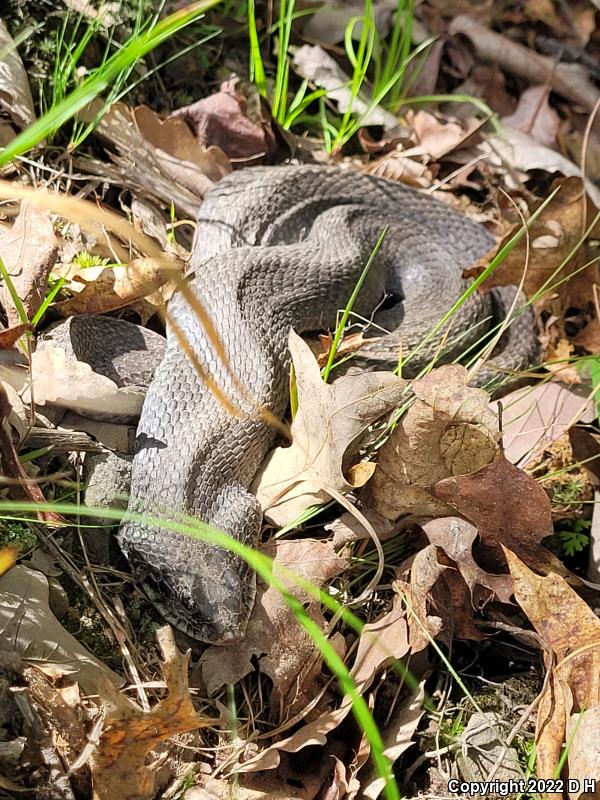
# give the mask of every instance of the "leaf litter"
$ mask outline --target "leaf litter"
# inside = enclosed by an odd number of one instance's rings
[[[549,382],[504,399],[501,433],[495,404],[482,391],[468,388],[463,368],[446,366],[413,383],[412,407],[392,425],[387,442],[369,450],[383,423],[364,437],[379,416],[389,415],[406,389],[399,379],[374,384],[322,383],[316,363],[300,343],[295,344],[299,407],[292,424],[293,443],[271,456],[280,494],[266,494],[274,526],[294,529],[294,520],[335,494],[364,516],[386,549],[385,576],[358,609],[366,622],[359,635],[331,616],[312,596],[293,590],[345,662],[379,723],[388,757],[407,767],[425,720],[444,736],[423,705],[425,691],[417,656],[432,653],[431,640],[450,647],[460,638],[489,644],[485,620],[515,619],[518,603],[538,634],[548,679],[539,705],[537,735],[538,775],[551,777],[566,740],[570,777],[597,773],[595,686],[582,677],[595,669],[593,588],[576,578],[544,547],[558,507],[536,478],[549,451],[580,420],[593,422],[595,409],[583,375],[570,364],[584,349],[597,356],[593,271],[588,268],[537,301],[546,349]],[[508,188],[526,218],[550,190],[550,175],[563,174],[560,190],[523,241],[496,271],[493,282],[518,283],[527,264],[524,288],[531,298],[569,255],[563,274],[570,275],[593,257],[596,230],[581,248],[582,225],[594,218],[598,194],[592,182],[597,132],[586,131],[583,110],[592,111],[598,96],[585,59],[570,63],[551,53],[557,41],[570,58],[596,45],[594,8],[582,1],[571,5],[567,26],[564,8],[532,1],[508,10],[487,2],[431,2],[419,5],[415,36],[441,35],[444,45],[430,51],[426,93],[456,91],[455,102],[441,101],[435,110],[376,107],[355,138],[364,155],[346,156],[349,166],[433,191],[507,238],[521,219],[494,187]],[[123,238],[97,228],[81,237],[81,249],[103,262],[89,269],[79,267],[55,207],[41,212],[24,203],[16,225],[1,234],[24,248],[18,261],[5,259],[30,320],[44,299],[48,280],[67,279],[52,306],[54,315],[132,311],[146,324],[173,291],[163,265],[182,270],[192,239],[192,220],[207,191],[239,160],[280,160],[279,131],[264,100],[249,100],[233,77],[164,119],[149,108],[115,104],[96,129],[103,146],[75,156],[77,167],[123,190],[117,202],[158,244],[149,252],[132,252]],[[229,769],[239,772],[239,797],[378,797],[383,786],[368,760],[369,746],[350,718],[351,699],[337,690],[317,648],[274,589],[263,587],[246,640],[231,648],[207,648],[192,673],[217,709],[228,683],[242,691],[235,747],[229,740],[234,723],[231,713],[222,713],[219,734],[201,734],[218,750],[203,763],[218,774],[200,778],[186,796],[230,796]],[[186,687],[187,664],[170,642],[166,668],[172,693],[152,712],[134,707],[112,688],[90,704],[107,718],[95,728],[78,773],[91,769],[97,796],[151,796],[163,754],[148,768],[147,751],[160,752],[160,739],[204,723],[194,710]],[[342,517],[295,531],[265,545],[275,562],[290,566],[350,607],[372,573],[371,545],[361,522],[347,510]],[[313,88],[328,80],[327,113],[337,108],[362,115],[346,82],[351,66],[332,46],[343,41],[350,7],[327,3],[297,29],[307,37],[290,60]],[[38,716],[59,731],[73,721],[59,697],[81,710],[80,678],[57,672],[42,649],[40,675]],[[54,354],[38,373],[37,401],[68,400],[89,379]],[[32,120],[24,72],[13,59],[9,82],[0,70],[0,103],[15,127]],[[17,358],[28,329],[20,325],[6,291],[2,297],[10,326],[3,333],[3,359]],[[482,98],[503,118],[503,134],[480,129],[480,114],[462,97],[470,92]],[[31,421],[11,386],[13,414],[8,420],[21,441]],[[380,32],[389,33],[394,3],[374,3]],[[397,660],[414,669],[418,679],[410,688],[398,679]],[[40,237],[35,243],[18,228],[37,214]],[[345,338],[343,356],[360,348],[361,336]],[[49,748],[46,767],[68,785]],[[55,698],[56,715],[44,716],[43,698]],[[537,35],[520,39],[512,35],[520,24]],[[295,754],[308,762],[318,752],[311,778]],[[87,391],[94,403],[101,388],[92,381]],[[464,187],[470,194],[458,201],[451,192]],[[61,626],[44,610],[44,624]],[[370,395],[390,395],[374,406]],[[78,663],[85,655],[67,650]]]

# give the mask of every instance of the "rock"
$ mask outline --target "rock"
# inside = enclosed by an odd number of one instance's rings
[[[462,750],[457,756],[457,763],[462,779],[466,781],[485,781],[504,751],[502,762],[493,779],[500,781],[516,780],[523,777],[523,771],[519,763],[517,751],[512,747],[507,747],[502,739],[503,725],[501,718],[493,712],[483,714],[474,712],[461,736]]]
[[[132,462],[132,456],[124,455],[106,450],[100,453],[86,453],[83,465],[83,477],[85,485],[85,502],[87,506],[98,508],[126,508],[130,491]],[[111,551],[116,545],[112,537],[112,531],[116,525],[116,521],[101,517],[90,516],[86,519],[91,523],[102,527],[88,528],[82,527],[81,531],[90,557],[93,561],[104,563],[111,561]]]

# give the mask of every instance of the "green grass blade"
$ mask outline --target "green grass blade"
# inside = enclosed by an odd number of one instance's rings
[[[117,76],[175,33],[196,20],[209,9],[217,5],[222,0],[201,0],[169,15],[160,21],[151,29],[131,38],[99,68],[67,96],[21,133],[0,152],[0,166],[7,164],[16,157],[32,149],[76,114],[108,87]]]
[[[46,296],[43,301],[40,307],[31,320],[31,324],[34,328],[38,324],[52,302],[66,281],[67,278],[61,277]]]
[[[256,85],[261,95],[265,98],[267,97],[267,85],[265,72],[261,53],[256,20],[255,0],[248,0],[248,18],[250,49],[250,77]]]
[[[328,380],[345,327],[357,297],[362,287],[377,254],[382,244],[388,229],[386,226],[380,235],[376,244],[372,251],[358,280],[355,285],[336,330],[329,354],[327,362],[322,372],[322,376],[324,383]]]
[[[321,652],[325,661],[338,680],[342,689],[351,699],[353,712],[371,747],[371,755],[378,774],[385,782],[384,796],[389,800],[400,800],[400,794],[393,775],[391,764],[385,755],[382,738],[365,700],[360,693],[347,668],[324,634],[306,612],[303,605],[296,599],[278,576],[274,574],[274,560],[197,519],[178,515],[176,520],[169,520],[159,517],[110,508],[93,508],[67,503],[35,503],[24,501],[0,501],[0,516],[5,512],[53,512],[66,516],[78,517],[83,514],[121,521],[138,521],[157,528],[181,533],[224,548],[240,556],[253,568],[261,579],[279,591],[299,622],[305,629]],[[322,602],[326,607],[340,614],[344,621],[360,633],[363,626],[359,619],[322,590],[289,570],[280,568],[281,574]],[[398,663],[398,668],[403,676],[407,675],[407,669]]]
[[[0,258],[0,273],[5,283],[22,324],[26,324],[29,322],[26,311],[20,298],[15,288],[10,275],[7,270],[1,256]]]

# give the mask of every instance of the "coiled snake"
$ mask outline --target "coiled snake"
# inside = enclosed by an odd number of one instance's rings
[[[169,509],[194,515],[245,543],[255,545],[261,522],[261,511],[248,488],[275,435],[275,430],[257,416],[254,401],[282,418],[288,399],[288,332],[332,329],[339,309],[344,307],[383,228],[388,227],[383,243],[360,292],[354,311],[368,318],[387,296],[373,320],[392,334],[363,347],[354,363],[369,369],[394,369],[401,341],[404,354],[416,346],[467,288],[461,270],[485,254],[494,243],[486,230],[430,196],[387,181],[348,170],[316,166],[248,168],[226,177],[212,190],[200,210],[189,284],[209,313],[239,383],[233,381],[196,316],[181,294],[171,299],[170,313],[212,378],[248,416],[232,416],[202,381],[173,334],[169,336],[165,355],[146,396],[139,426],[129,509],[164,514]],[[218,644],[242,636],[254,601],[255,577],[244,561],[226,551],[177,533],[130,521],[122,526],[118,539],[136,575],[167,620],[199,640]],[[458,310],[446,329],[442,361],[450,361],[483,336],[505,305],[506,292],[474,296]],[[493,360],[507,367],[525,367],[536,347],[531,318],[523,314],[515,333],[508,335]],[[410,364],[413,374],[439,351],[441,334],[430,341]]]

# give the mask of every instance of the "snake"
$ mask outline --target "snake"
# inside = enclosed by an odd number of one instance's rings
[[[256,596],[256,575],[244,559],[230,550],[170,529],[161,519],[195,517],[248,546],[256,546],[262,525],[262,511],[249,488],[278,431],[256,409],[266,409],[279,420],[285,416],[289,397],[288,333],[333,330],[359,279],[363,280],[352,309],[353,318],[369,322],[365,342],[351,362],[352,370],[394,370],[400,354],[418,350],[403,371],[403,376],[417,375],[433,358],[438,364],[455,360],[494,328],[516,295],[514,287],[473,294],[458,302],[472,282],[462,272],[489,252],[496,240],[483,226],[425,192],[344,167],[314,165],[249,167],[231,173],[211,189],[199,210],[194,243],[185,280],[211,322],[206,326],[187,292],[176,292],[170,302],[166,348],[146,394],[137,431],[129,507],[136,517],[122,523],[117,537],[135,578],[166,620],[195,639],[212,644],[227,644],[243,637]],[[527,309],[501,337],[491,359],[498,369],[523,369],[531,363],[537,348],[531,313]],[[456,310],[442,330],[427,336],[454,305]],[[137,356],[143,358],[143,342],[137,344]]]

